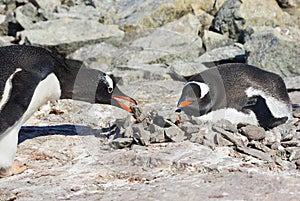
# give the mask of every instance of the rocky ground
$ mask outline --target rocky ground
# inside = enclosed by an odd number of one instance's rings
[[[49,0],[12,0],[0,2],[0,45],[21,44],[30,44],[45,47],[69,59],[81,60],[88,66],[113,74],[116,78],[121,89],[138,101],[139,105],[135,110],[135,118],[120,109],[109,106],[98,105],[69,100],[62,100],[50,103],[42,108],[25,124],[20,133],[17,159],[28,167],[24,173],[7,178],[0,179],[0,200],[186,200],[300,200],[300,108],[300,78],[299,57],[300,53],[299,8],[300,2],[296,0],[254,0],[248,1],[230,0],[178,1],[180,0],[146,1],[119,0],[115,1]],[[201,122],[194,120],[187,121],[184,115],[175,114],[176,106],[184,82],[189,76],[221,63],[246,62],[277,73],[284,78],[292,101],[294,105],[293,120],[286,124],[267,131],[259,127],[244,125],[233,125],[225,121],[221,121],[214,124]]]

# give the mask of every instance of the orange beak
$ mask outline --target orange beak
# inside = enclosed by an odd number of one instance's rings
[[[181,108],[183,108],[193,103],[192,102],[191,100],[186,100],[182,102],[181,102],[178,107]]]
[[[130,113],[132,113],[132,111],[130,107],[125,104],[121,101],[122,100],[125,100],[126,101],[132,104],[137,105],[137,103],[134,99],[124,96],[112,96],[113,99],[117,101],[117,102],[120,106],[123,109],[129,112]],[[118,100],[118,99],[122,99],[120,100]]]

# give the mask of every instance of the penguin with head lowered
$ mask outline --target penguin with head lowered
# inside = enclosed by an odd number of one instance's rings
[[[68,61],[59,57],[47,50],[39,47],[27,46],[12,46],[0,47],[0,61],[1,65],[0,70],[0,177],[2,177],[21,172],[25,169],[16,166],[19,165],[13,161],[17,150],[18,134],[21,127],[39,107],[51,100],[62,99],[72,99],[84,101],[92,103],[107,104],[113,105],[131,112],[130,107],[123,102],[130,104],[136,104],[135,100],[129,97],[120,91],[111,77],[101,71],[84,67],[79,61]]]
[[[217,121],[222,119],[226,119],[235,124],[241,123],[259,125],[266,129],[270,129],[286,122],[292,118],[291,105],[287,90],[282,78],[278,75],[247,64],[237,63],[230,63],[217,66],[206,70],[198,74],[192,76],[184,85],[181,96],[178,103],[178,111],[183,111],[189,116],[193,116],[205,121]]]

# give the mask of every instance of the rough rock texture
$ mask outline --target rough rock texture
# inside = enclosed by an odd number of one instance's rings
[[[300,43],[299,36],[300,38],[300,33],[298,30],[295,36],[287,34],[289,33],[287,30],[286,34],[281,34],[286,30],[276,29],[265,29],[260,31],[255,32],[251,37],[245,44],[245,49],[249,52],[248,63],[257,66],[284,76],[300,75],[299,61],[300,49]],[[284,52],[284,49],[289,50]]]
[[[267,0],[263,1],[257,0],[249,1],[233,0],[229,0],[224,3],[222,7],[217,14],[213,22],[213,28],[220,33],[226,34],[232,38],[237,39],[240,41],[245,41],[245,37],[253,31],[251,27],[256,26],[269,26],[273,27],[280,26],[284,26],[287,20],[288,15],[286,15],[275,2],[274,0]]]
[[[49,103],[36,112],[20,131],[17,159],[28,167],[24,173],[7,178],[0,179],[0,200],[179,200],[299,200],[300,166],[300,109],[299,50],[300,4],[299,0],[242,0],[164,0],[160,1],[146,0],[100,0],[10,0],[0,2],[0,45],[21,44],[31,44],[48,48],[68,58],[83,61],[87,67],[98,69],[114,75],[121,90],[138,100],[138,107],[133,107],[134,115],[115,107],[68,100],[62,100]],[[219,64],[233,62],[246,62],[282,75],[286,84],[293,106],[293,120],[270,130],[250,125],[235,125],[223,120],[216,123],[204,122],[175,113],[180,93],[185,81],[192,75]]]
[[[45,47],[57,47],[60,53],[68,54],[85,45],[90,44],[99,43],[105,40],[107,41],[112,40],[112,42],[121,40],[124,34],[121,30],[118,29],[118,26],[112,25],[104,25],[98,22],[94,21],[90,21],[67,18],[62,18],[64,19],[60,19],[42,22],[37,23],[29,30],[25,30],[18,33],[18,35],[21,39],[20,44],[28,43],[32,45],[39,45]]]

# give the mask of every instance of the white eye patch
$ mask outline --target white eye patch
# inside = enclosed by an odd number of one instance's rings
[[[110,76],[109,77],[106,73],[105,75],[105,79],[107,83],[108,87],[108,92],[111,93],[113,92],[113,81]]]
[[[209,93],[209,86],[206,84],[201,82],[191,81],[189,82],[187,82],[184,86],[184,87],[188,85],[194,83],[192,84],[197,84],[200,88],[201,92],[200,99],[202,99],[205,95]]]

